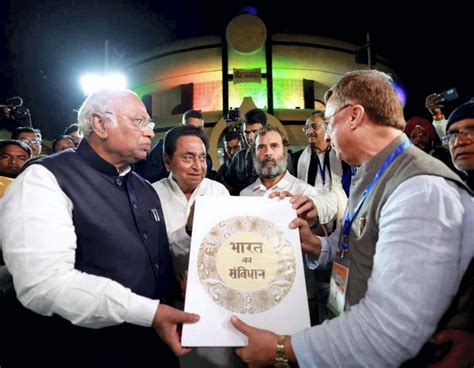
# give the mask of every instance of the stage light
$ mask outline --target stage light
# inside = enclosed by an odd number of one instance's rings
[[[81,88],[86,96],[100,89],[119,90],[126,88],[126,80],[125,76],[119,73],[112,73],[104,75],[96,74],[89,73],[82,76],[80,79]]]

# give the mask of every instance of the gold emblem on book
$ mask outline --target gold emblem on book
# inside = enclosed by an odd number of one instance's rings
[[[287,295],[293,284],[296,272],[295,254],[291,244],[284,235],[273,223],[256,217],[244,216],[238,216],[218,223],[204,238],[200,246],[198,257],[198,273],[201,284],[212,299],[219,305],[226,309],[234,312],[251,314],[265,311],[277,305]]]

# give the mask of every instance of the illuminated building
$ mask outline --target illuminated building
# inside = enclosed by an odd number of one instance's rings
[[[227,125],[224,117],[230,109],[240,108],[240,117],[254,104],[268,113],[270,124],[280,126],[289,139],[291,149],[306,146],[306,139],[301,129],[307,117],[315,106],[315,101],[322,100],[325,91],[348,71],[368,67],[357,63],[355,57],[358,46],[332,39],[306,35],[281,33],[269,34],[262,20],[254,15],[244,14],[236,17],[228,24],[225,36],[209,36],[176,41],[166,44],[139,57],[131,62],[127,71],[130,86],[142,97],[150,109],[157,126],[156,132],[161,136],[168,129],[180,123],[182,114],[189,109],[202,110],[206,123],[206,133],[210,140],[210,152],[216,169],[222,159],[218,146],[222,132]],[[385,61],[379,58],[376,68],[391,74],[397,82],[397,76]],[[251,97],[243,105],[244,97]]]

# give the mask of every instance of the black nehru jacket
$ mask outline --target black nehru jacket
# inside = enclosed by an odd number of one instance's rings
[[[33,163],[44,166],[53,173],[63,191],[73,203],[73,221],[77,238],[76,267],[80,271],[110,278],[127,287],[136,293],[146,297],[158,299],[166,298],[171,274],[171,258],[164,219],[159,199],[154,189],[133,171],[120,177],[116,168],[98,156],[85,140],[79,147],[76,152],[72,150],[56,156],[45,157]]]
[[[37,160],[32,163],[42,165],[54,174],[61,189],[73,203],[72,217],[77,237],[75,268],[87,273],[110,278],[140,295],[167,303],[173,291],[173,274],[171,257],[160,200],[151,185],[132,171],[123,176],[119,176],[116,168],[97,155],[87,141],[83,140],[77,150],[70,150]],[[177,365],[177,359],[153,329],[124,323],[120,325],[96,329],[73,326],[70,322],[57,316],[44,317],[25,311],[29,314],[26,320],[30,325],[27,341],[23,351],[27,365],[50,366],[137,366],[172,367]]]

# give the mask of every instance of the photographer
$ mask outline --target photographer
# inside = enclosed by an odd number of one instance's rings
[[[229,169],[232,158],[241,150],[242,146],[239,133],[231,128],[227,128],[228,131],[225,134],[223,140],[225,153],[228,159],[224,161],[222,165],[219,168],[217,172],[216,180],[224,184],[224,178],[228,169]]]
[[[21,97],[16,96],[7,100],[5,104],[0,104],[0,128],[5,128],[10,131],[22,126],[28,127],[32,127],[31,120],[31,116],[29,110],[23,105],[23,101]]]

